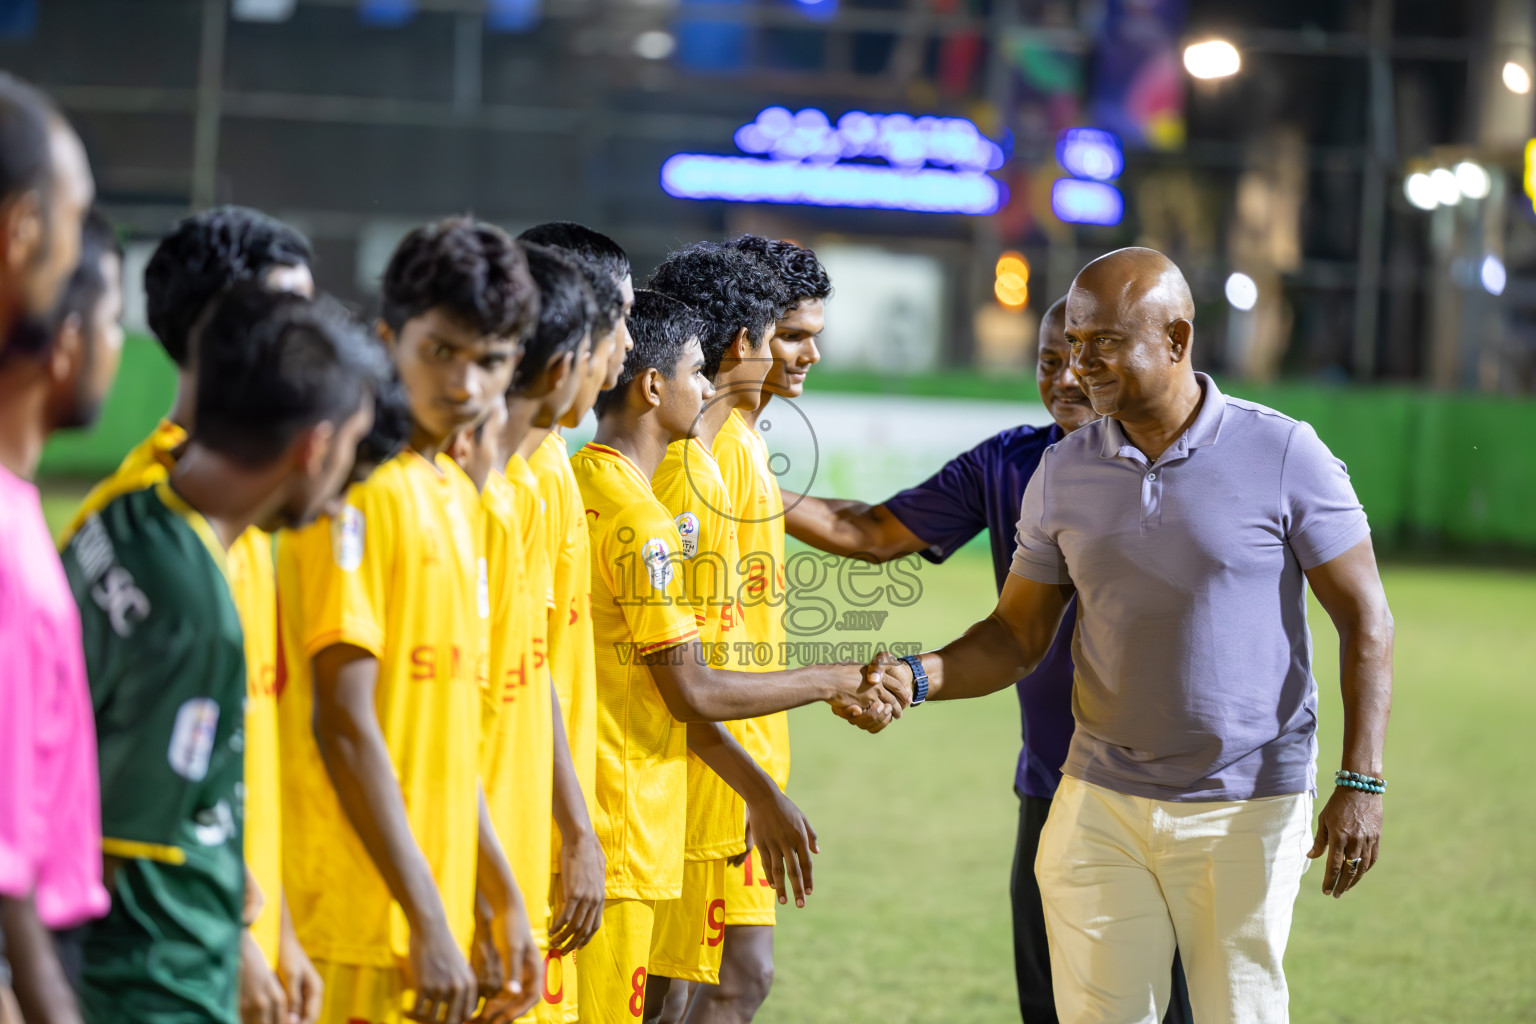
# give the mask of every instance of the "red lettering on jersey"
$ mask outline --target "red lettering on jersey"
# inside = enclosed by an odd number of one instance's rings
[[[546,663],[545,642],[545,638],[535,637],[533,643],[533,668],[536,670],[544,667]]]
[[[545,955],[545,975],[543,996],[546,1003],[557,1005],[563,1002],[563,958],[554,951]],[[551,981],[557,974],[559,978],[558,988],[551,990]]]
[[[434,679],[436,675],[436,651],[432,645],[419,645],[411,650],[410,657],[412,668],[410,678],[414,681],[424,681]]]
[[[515,701],[518,695],[517,691],[527,685],[526,671],[521,659],[516,665],[508,668],[504,674],[502,699],[503,703],[511,703]]]
[[[706,922],[704,933],[701,939],[701,945],[712,947],[718,946],[723,942],[725,922],[725,899],[712,900],[707,909]]]
[[[465,678],[462,652],[458,645],[454,644],[451,648],[451,680],[459,680]]]
[[[577,597],[573,595],[571,601],[569,615],[568,625],[574,625],[578,620],[578,614]]]
[[[629,1002],[629,1008],[632,1016],[639,1018],[643,1016],[647,972],[644,966],[636,969],[632,977],[632,996]]]

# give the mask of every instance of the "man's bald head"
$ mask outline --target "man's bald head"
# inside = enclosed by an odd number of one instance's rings
[[[1160,251],[1142,247],[1128,247],[1111,252],[1092,261],[1080,271],[1073,283],[1069,298],[1079,290],[1092,295],[1096,301],[1110,303],[1132,315],[1142,314],[1162,324],[1180,319],[1193,321],[1194,305],[1187,281],[1177,266]]]
[[[1072,351],[1072,368],[1097,413],[1118,418],[1137,417],[1156,409],[1171,395],[1186,389],[1193,379],[1191,359],[1194,309],[1191,293],[1182,272],[1164,255],[1152,249],[1135,247],[1117,250],[1090,262],[1077,276],[1067,296],[1065,333]]]

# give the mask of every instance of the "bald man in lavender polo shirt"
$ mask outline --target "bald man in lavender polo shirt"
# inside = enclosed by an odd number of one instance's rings
[[[1342,784],[1329,797],[1308,850],[1315,777],[1317,704],[1304,596],[1309,584],[1340,634],[1344,718],[1340,771],[1380,780],[1391,689],[1392,620],[1376,567],[1366,519],[1343,468],[1308,426],[1261,406],[1223,396],[1209,377],[1192,370],[1193,304],[1182,273],[1153,249],[1124,249],[1099,258],[1079,273],[1068,296],[1067,327],[1074,371],[1102,418],[1048,448],[1024,495],[1011,572],[995,612],[959,640],[910,662],[877,657],[869,674],[898,691],[928,681],[927,699],[973,698],[1004,688],[1041,661],[1072,596],[1076,594],[1074,733],[1036,861],[1048,929],[1057,1012],[1066,1024],[1153,1024],[1165,1008],[1174,946],[1182,953],[1195,1021],[1266,1024],[1288,1020],[1288,995],[1281,965],[1305,859],[1326,855],[1322,889],[1338,898],[1361,880],[1378,856],[1383,796]]]

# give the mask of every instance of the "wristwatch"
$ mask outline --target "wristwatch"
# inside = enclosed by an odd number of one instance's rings
[[[905,655],[898,658],[907,665],[913,674],[913,689],[912,698],[909,706],[916,706],[925,702],[927,698],[929,687],[929,680],[918,656],[912,655]]]

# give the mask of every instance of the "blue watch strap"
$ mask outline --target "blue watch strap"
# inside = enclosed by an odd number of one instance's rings
[[[929,687],[929,680],[918,656],[912,655],[899,656],[899,660],[907,664],[913,675],[913,692],[910,706],[915,706],[923,703],[927,698]]]

